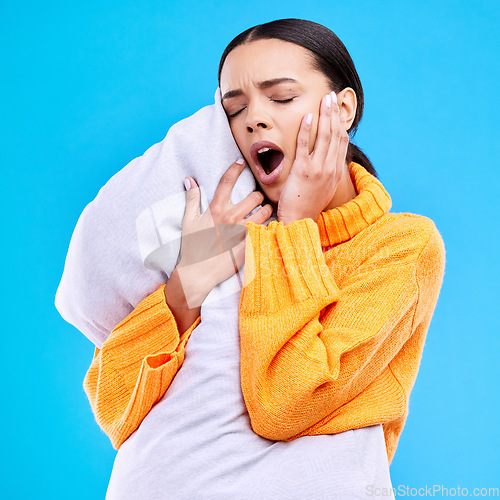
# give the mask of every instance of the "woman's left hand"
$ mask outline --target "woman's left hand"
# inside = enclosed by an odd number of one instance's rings
[[[313,153],[309,154],[310,131],[313,123],[307,123],[307,114],[302,120],[297,139],[296,157],[279,199],[277,213],[278,220],[286,225],[294,220],[310,218],[316,222],[320,214],[332,199],[335,193],[343,172],[349,139],[348,135],[340,121],[339,110],[335,93],[333,92],[322,98],[317,135]]]

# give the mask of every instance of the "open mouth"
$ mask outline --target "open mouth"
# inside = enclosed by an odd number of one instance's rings
[[[268,175],[276,169],[283,159],[284,155],[281,151],[275,150],[271,148],[264,147],[260,149],[257,153],[257,157],[260,164],[265,173]]]

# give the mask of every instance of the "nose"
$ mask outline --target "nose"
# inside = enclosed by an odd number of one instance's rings
[[[250,102],[247,106],[246,125],[248,132],[252,133],[252,132],[256,131],[259,127],[265,129],[271,129],[273,125],[272,124],[272,120],[266,111],[264,106],[262,104],[254,103],[250,104]]]

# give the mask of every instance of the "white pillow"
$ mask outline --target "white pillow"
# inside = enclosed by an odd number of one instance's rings
[[[141,157],[135,159],[111,178],[81,214],[71,239],[62,278],[56,294],[55,304],[62,317],[78,329],[100,348],[114,327],[128,315],[144,298],[166,282],[177,262],[185,203],[184,179],[186,175],[193,177],[201,188],[202,211],[206,210],[213,197],[221,176],[233,162],[242,156],[232,136],[225,112],[220,101],[220,88],[215,93],[215,103],[201,109],[193,115],[173,125],[164,140],[148,149]],[[232,192],[231,202],[236,204],[256,189],[256,182],[248,166],[239,177]],[[241,287],[237,276],[233,275],[230,279],[216,286],[205,302],[215,301]]]

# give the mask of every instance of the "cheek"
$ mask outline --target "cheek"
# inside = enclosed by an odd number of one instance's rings
[[[311,154],[314,150],[315,144],[317,139],[317,135],[319,122],[319,116],[317,111],[313,116],[313,120],[311,130],[309,136],[309,154]]]
[[[242,140],[242,134],[240,128],[232,124],[229,126],[234,140],[241,151],[244,151],[244,144]]]
[[[295,157],[297,146],[297,141],[301,123],[302,117],[304,115],[295,115],[288,120],[288,125],[286,129],[286,140],[289,152]]]

